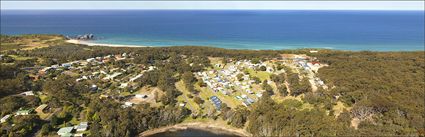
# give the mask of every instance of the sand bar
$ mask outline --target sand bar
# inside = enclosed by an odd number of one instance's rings
[[[138,135],[141,137],[147,137],[155,134],[169,131],[173,131],[184,130],[188,128],[196,129],[200,130],[204,130],[210,132],[220,134],[233,134],[244,137],[251,137],[252,135],[244,130],[244,129],[235,128],[221,125],[222,124],[211,122],[206,122],[208,123],[202,122],[192,122],[190,123],[182,123],[174,125],[163,127],[148,130]]]

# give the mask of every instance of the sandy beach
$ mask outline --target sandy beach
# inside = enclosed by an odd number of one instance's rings
[[[79,44],[91,46],[100,46],[115,47],[148,47],[150,46],[134,45],[129,45],[113,44],[106,44],[96,43],[88,41],[79,40],[73,39],[69,39],[71,40],[66,40],[66,42],[75,44]]]
[[[148,136],[163,132],[169,131],[173,131],[184,130],[188,128],[203,130],[211,132],[220,134],[221,133],[229,133],[244,137],[251,137],[252,135],[244,130],[245,129],[233,128],[235,127],[224,126],[219,123],[210,122],[204,123],[206,122],[192,122],[190,123],[182,123],[170,126],[162,127],[146,131],[139,134],[139,137],[148,137]]]

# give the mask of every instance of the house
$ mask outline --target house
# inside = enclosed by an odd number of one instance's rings
[[[124,105],[120,106],[123,108],[131,107],[133,104],[132,102],[124,102]]]
[[[59,65],[51,65],[51,68],[55,69],[59,68]]]
[[[72,136],[76,137],[84,137],[84,133],[77,133]]]
[[[251,104],[247,101],[243,101],[242,104],[247,107]]]
[[[324,84],[325,83],[321,80],[317,80],[317,82],[318,84],[323,86]]]
[[[151,71],[155,69],[157,67],[153,66],[149,66],[148,69],[148,71]]]
[[[210,99],[218,111],[219,110],[221,109],[221,103],[222,103],[220,99],[216,96],[211,96]]]
[[[247,98],[247,95],[244,94],[240,96],[244,99]]]
[[[33,110],[31,109],[21,109],[17,111],[16,114],[17,115],[27,115],[31,114]]]
[[[262,98],[262,94],[261,93],[257,93],[256,96],[260,98],[261,96]]]
[[[10,118],[11,118],[12,115],[8,114],[9,115],[6,115],[0,119],[0,123],[4,123],[5,122]]]
[[[48,105],[47,104],[43,104],[39,106],[34,110],[37,112],[38,112],[42,113],[44,110]]]
[[[246,100],[247,101],[250,103],[254,103],[254,100],[248,97]]]
[[[35,95],[33,91],[27,91],[22,93],[21,94],[21,95],[30,96],[34,96]]]
[[[126,88],[128,85],[128,83],[121,83],[119,87],[119,88],[123,89],[121,88]]]
[[[74,127],[75,128],[77,132],[83,132],[87,130],[88,126],[88,122],[81,122],[80,124]]]
[[[141,77],[143,74],[140,74],[130,79],[130,82],[132,82],[137,79]]]
[[[179,104],[180,107],[183,107],[187,104],[184,102]]]
[[[85,60],[88,62],[92,62],[95,61],[95,58],[90,58]]]
[[[72,66],[73,65],[69,63],[65,63],[61,65],[63,66],[62,67],[68,68]]]
[[[64,128],[60,128],[57,132],[58,135],[62,137],[71,137],[72,135],[71,131],[72,132],[74,128],[75,127],[62,127]]]
[[[111,75],[108,75],[104,78],[102,79],[107,80],[112,80],[116,77],[122,74],[122,73],[117,72]]]
[[[90,88],[91,91],[97,91],[98,90],[98,86],[93,84]]]
[[[225,90],[221,90],[222,94],[227,95],[231,94],[229,92]]]

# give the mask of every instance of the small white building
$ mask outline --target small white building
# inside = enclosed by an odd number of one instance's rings
[[[121,88],[126,88],[128,85],[128,83],[121,83],[119,87],[119,88],[123,89]]]
[[[0,119],[0,123],[4,123],[5,122],[10,118],[11,118],[11,116],[13,115],[9,114],[7,115],[6,115],[2,118]]]
[[[123,108],[131,107],[134,103],[130,102],[124,102],[124,105],[122,105],[122,109]]]
[[[77,132],[83,132],[87,130],[88,126],[88,122],[81,122],[80,124],[74,127],[75,128]]]
[[[22,93],[21,94],[21,95],[30,96],[34,96],[35,95],[33,91],[27,91]]]
[[[88,62],[96,61],[95,60],[95,58],[90,58],[85,60]]]
[[[16,114],[17,115],[30,115],[28,114],[32,113],[33,110],[31,109],[21,109],[17,111]]]
[[[247,95],[244,94],[240,96],[244,99],[247,98]]]
[[[62,127],[64,128],[60,128],[57,132],[58,135],[61,136],[72,136],[72,133],[71,133],[74,128],[75,127]]]

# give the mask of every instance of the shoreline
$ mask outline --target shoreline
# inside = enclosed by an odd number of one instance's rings
[[[251,137],[252,135],[244,130],[245,129],[240,129],[231,127],[231,128],[222,125],[218,123],[210,122],[206,123],[200,122],[192,122],[190,123],[181,123],[173,125],[162,127],[151,129],[143,132],[139,134],[139,137],[148,137],[152,135],[164,132],[172,132],[181,130],[185,130],[189,128],[210,132],[218,134],[232,134],[243,137]]]
[[[71,40],[66,40],[67,43],[78,44],[80,44],[90,46],[99,46],[114,47],[149,47],[151,46],[135,45],[130,45],[114,44],[106,44],[96,43],[88,41],[83,40],[69,39]]]

